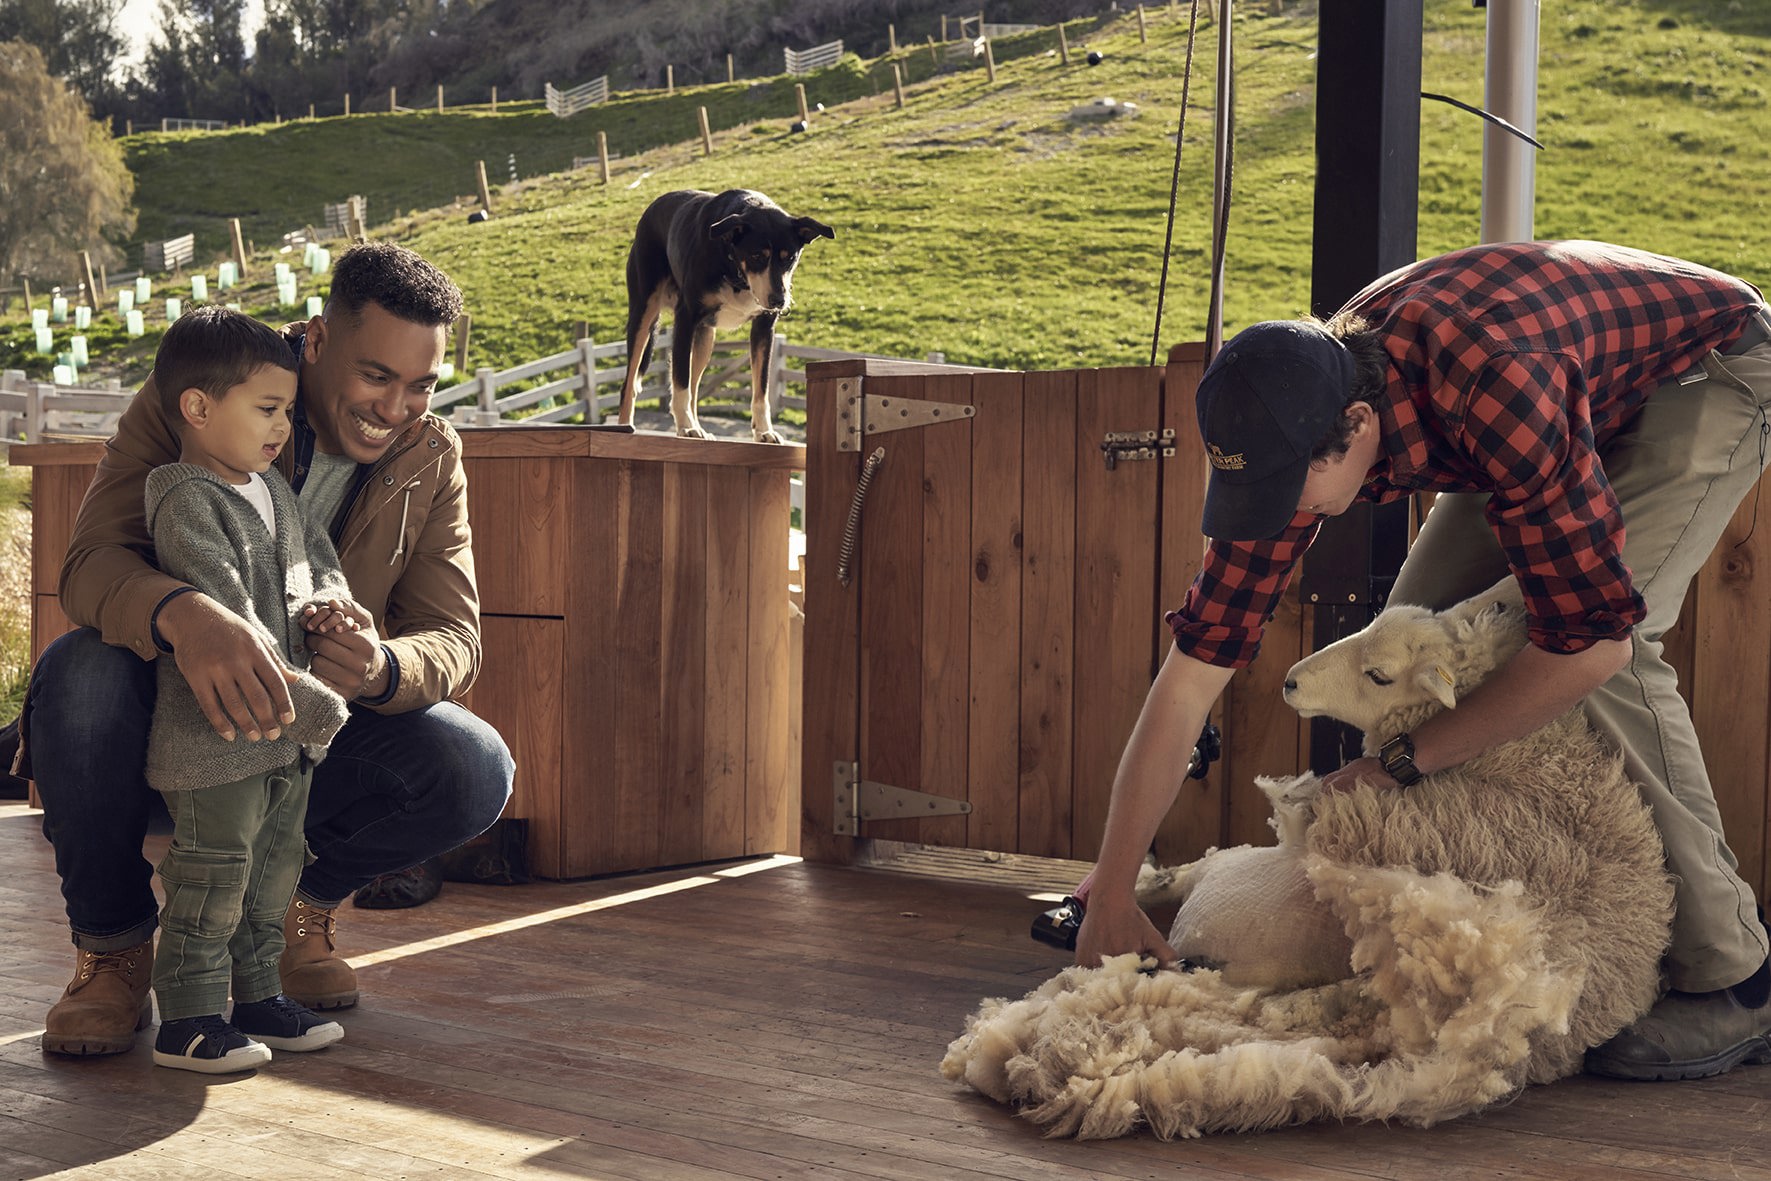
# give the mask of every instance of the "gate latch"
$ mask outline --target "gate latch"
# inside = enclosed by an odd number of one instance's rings
[[[1176,451],[1174,428],[1166,428],[1160,431],[1152,430],[1125,432],[1106,432],[1100,445],[1107,469],[1112,471],[1120,461],[1136,461],[1172,457]]]

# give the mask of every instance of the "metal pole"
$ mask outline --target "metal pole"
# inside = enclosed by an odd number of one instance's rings
[[[1488,0],[1485,93],[1485,109],[1535,137],[1540,0]],[[1528,241],[1534,237],[1535,148],[1489,122],[1484,124],[1481,238],[1483,242]]]
[[[1215,263],[1211,279],[1206,331],[1206,355],[1208,360],[1215,355],[1223,340],[1223,321],[1222,310],[1225,257],[1220,239],[1224,224],[1224,211],[1229,181],[1231,140],[1234,96],[1231,21],[1233,0],[1223,0],[1218,32],[1216,94],[1214,117],[1214,175],[1212,209],[1213,256]]]

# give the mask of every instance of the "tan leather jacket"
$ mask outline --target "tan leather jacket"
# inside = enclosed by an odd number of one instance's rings
[[[409,426],[361,481],[333,538],[354,598],[370,612],[399,669],[395,692],[388,701],[366,707],[390,715],[438,703],[467,691],[478,674],[481,654],[479,615],[460,437],[443,419],[429,413]],[[152,614],[168,594],[184,584],[159,572],[144,517],[144,488],[149,471],[177,459],[180,447],[150,376],[122,416],[81,504],[60,578],[60,605],[74,624],[98,628],[107,642],[129,648],[148,661],[161,654],[153,641]],[[276,464],[294,483],[298,440],[293,437]]]

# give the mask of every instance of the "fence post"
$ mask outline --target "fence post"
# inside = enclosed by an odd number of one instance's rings
[[[944,43],[949,40],[948,33],[948,18],[944,13],[940,19],[940,40]]]
[[[996,82],[996,71],[990,39],[984,38],[984,53],[988,80],[991,84]]]
[[[893,62],[892,67],[894,78],[894,89],[897,109],[902,110],[905,105],[902,70],[898,62]]]
[[[26,443],[37,443],[42,441],[41,437],[45,426],[45,401],[53,392],[53,385],[44,383],[32,383],[27,394],[26,425]]]
[[[667,94],[674,95],[674,69],[673,65],[667,64],[666,69],[666,86]]]
[[[795,83],[795,91],[800,121],[809,128],[809,112],[804,83]]]
[[[606,132],[599,130],[597,134],[598,151],[602,183],[606,185],[610,183],[611,175]]]
[[[454,325],[455,339],[455,355],[454,364],[457,374],[466,373],[472,323],[471,314],[464,311],[457,318]]]
[[[895,56],[898,52],[898,46],[895,35],[895,25],[888,22],[888,37],[889,53]]]
[[[444,88],[442,84],[438,84],[436,88],[436,107],[438,114],[443,113],[444,109]]]
[[[80,253],[81,272],[84,277],[87,295],[87,304],[95,309],[98,307],[100,298],[104,293],[96,284],[89,251],[83,249]]]
[[[483,159],[476,161],[476,181],[480,200],[483,208],[489,212],[491,207],[491,201],[485,166]]]
[[[940,58],[934,38],[930,35],[929,42],[929,49],[931,57],[931,61],[936,71],[938,71],[940,66]],[[943,44],[946,38],[943,35]]]
[[[710,156],[712,151],[712,143],[708,117],[705,106],[698,106],[698,118],[705,156]]]
[[[1060,20],[1057,26],[1059,41],[1059,51],[1061,65],[1070,65],[1069,51],[1064,22]]]
[[[239,218],[229,218],[233,252],[238,266],[241,280],[245,278],[247,272],[246,255]]]
[[[308,119],[312,120],[316,118],[316,111],[315,104],[311,103],[309,105]]]
[[[491,112],[495,114],[497,111],[498,101],[497,88],[494,84],[491,88],[490,100]]]
[[[1144,5],[1141,3],[1137,5],[1136,11],[1139,35],[1141,43],[1147,43],[1147,35],[1145,11]]]
[[[497,375],[495,370],[488,368],[480,368],[476,371],[476,379],[479,383],[478,408],[482,414],[489,414],[495,418],[499,415],[496,403]]]
[[[389,109],[390,113],[394,113],[397,108],[397,93],[395,87],[390,86],[389,91]]]
[[[343,94],[343,112],[344,116],[349,117],[351,113],[351,97],[348,91]]]
[[[586,425],[594,425],[602,421],[597,399],[594,341],[590,335],[588,322],[580,322],[578,326],[578,338],[576,344],[579,354],[579,362],[583,377],[584,398],[586,403],[585,419]]]
[[[21,277],[21,282],[23,290],[23,297],[25,307],[28,313],[32,307],[32,294],[28,278]]]
[[[733,54],[729,53],[726,55],[727,75],[728,84],[735,82],[734,61]]]

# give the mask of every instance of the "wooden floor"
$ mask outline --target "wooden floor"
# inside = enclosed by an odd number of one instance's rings
[[[285,1053],[255,1074],[218,1079],[152,1067],[147,1033],[130,1054],[83,1061],[42,1055],[37,1034],[72,965],[50,853],[26,807],[0,803],[0,1177],[229,1178],[811,1178],[1055,1181],[1072,1178],[1465,1179],[1771,1179],[1771,1068],[1746,1069],[1700,1084],[1628,1085],[1583,1078],[1529,1091],[1509,1107],[1427,1131],[1379,1126],[1323,1126],[1166,1144],[1146,1134],[1109,1142],[1047,1141],[1006,1110],[940,1078],[936,1064],[980,996],[1025,993],[1059,967],[1058,954],[1027,939],[1028,920],[1042,905],[1010,889],[776,859],[590,882],[495,888],[449,884],[438,901],[413,911],[341,911],[342,944],[360,968],[364,1002],[344,1015],[346,1041],[310,1056]]]

